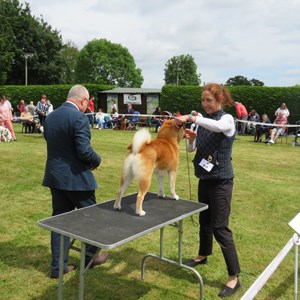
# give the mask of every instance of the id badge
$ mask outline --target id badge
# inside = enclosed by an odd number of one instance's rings
[[[210,163],[210,162],[203,158],[199,164],[202,168],[203,168],[208,172],[210,172],[214,166],[214,164]]]

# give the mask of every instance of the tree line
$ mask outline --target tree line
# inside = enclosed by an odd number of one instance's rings
[[[80,51],[73,41],[68,41],[64,43],[58,30],[54,29],[41,17],[37,18],[31,14],[29,3],[22,4],[17,0],[0,0],[0,85],[26,85],[27,73],[29,85],[54,84],[93,83],[97,84],[116,85],[123,87],[141,87],[144,80],[141,69],[137,67],[134,59],[128,49],[119,44],[113,43],[105,39],[97,39],[90,41]],[[166,63],[164,70],[165,85],[194,85],[199,86],[201,82],[201,74],[197,72],[197,66],[192,56],[188,54],[171,57]],[[256,86],[264,86],[263,82],[256,79],[249,80],[243,76],[239,75],[228,79],[225,85],[233,86],[237,85]]]

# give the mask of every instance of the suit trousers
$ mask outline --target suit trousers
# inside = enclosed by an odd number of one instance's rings
[[[53,211],[52,216],[58,215],[64,213],[74,210],[76,208],[82,208],[97,204],[96,203],[95,190],[87,191],[72,191],[60,190],[51,188],[52,200],[52,207]],[[51,241],[52,261],[51,265],[52,273],[57,273],[58,275],[59,269],[60,241],[60,234],[51,231]],[[64,250],[65,254],[64,261],[64,270],[66,270],[68,262],[69,247],[70,243],[70,238],[65,237],[65,241]],[[85,250],[94,254],[98,250],[97,247],[87,244]],[[87,255],[85,259],[85,266],[91,261],[91,257]]]
[[[208,209],[203,211],[199,215],[199,221],[200,227],[199,236],[200,238],[199,255],[204,256],[208,256],[212,254],[213,246],[213,235],[221,248],[227,268],[229,277],[240,274],[240,266],[231,230],[229,228],[230,205],[232,196],[233,180],[201,180],[200,178],[198,188],[198,197],[199,201],[208,205]]]

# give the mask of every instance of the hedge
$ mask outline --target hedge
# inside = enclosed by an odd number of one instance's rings
[[[40,99],[42,94],[46,95],[53,105],[54,109],[58,107],[67,99],[68,92],[73,85],[41,85],[19,86],[0,86],[0,95],[5,95],[11,101],[14,111],[18,111],[17,106],[22,98],[28,105],[31,100],[36,105]],[[110,85],[88,84],[83,84],[88,90],[91,96],[95,96],[97,100],[97,92],[99,91],[112,89],[114,87]]]
[[[275,110],[284,102],[285,102],[290,112],[289,121],[290,124],[295,124],[295,122],[300,120],[300,87],[276,87],[237,86],[233,87],[228,87],[232,95],[234,101],[242,102],[250,113],[250,109],[255,109],[259,115],[266,113],[269,117],[272,122],[275,117]],[[201,93],[202,87],[196,86],[163,86],[160,101],[161,110],[166,110],[172,112],[178,110],[183,114],[190,113],[191,110],[196,110],[203,113],[203,110],[201,106]],[[234,107],[224,108],[236,118],[236,115]]]
[[[237,86],[233,87],[228,87],[232,94],[234,101],[242,102],[246,107],[249,113],[253,107],[260,115],[267,113],[271,121],[275,119],[274,112],[280,106],[282,102],[285,102],[290,112],[289,123],[293,124],[300,119],[300,87],[260,87]],[[28,86],[0,86],[0,95],[4,95],[11,100],[13,107],[16,111],[20,100],[24,99],[27,104],[31,99],[35,104],[39,101],[42,94],[46,94],[48,99],[52,102],[54,108],[59,107],[66,99],[69,90],[73,85],[32,85]],[[166,110],[172,112],[179,110],[182,114],[188,114],[192,110],[197,110],[203,113],[200,96],[202,87],[198,86],[163,86],[160,98],[160,104],[162,111]],[[90,94],[97,98],[97,92],[111,89],[115,86],[108,85],[90,84],[83,84],[89,90]],[[236,115],[234,107],[225,109],[235,117]]]

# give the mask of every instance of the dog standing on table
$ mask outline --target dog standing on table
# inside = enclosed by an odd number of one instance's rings
[[[10,142],[12,140],[12,136],[10,131],[5,127],[4,126],[0,126],[0,142],[2,141],[6,142]]]
[[[176,178],[179,160],[179,143],[183,136],[183,129],[174,127],[174,120],[166,120],[159,131],[156,139],[152,141],[149,130],[145,129],[139,130],[134,136],[132,144],[128,146],[130,152],[124,162],[123,171],[120,184],[120,189],[114,204],[114,209],[121,210],[121,199],[128,186],[135,177],[139,183],[139,190],[136,202],[136,214],[143,217],[146,213],[142,208],[144,198],[150,186],[153,172],[156,172],[159,188],[158,197],[165,197],[164,190],[164,177],[167,173],[169,177],[170,194],[172,198],[178,200],[179,198],[175,191]]]

